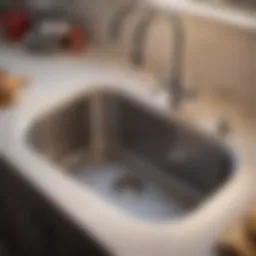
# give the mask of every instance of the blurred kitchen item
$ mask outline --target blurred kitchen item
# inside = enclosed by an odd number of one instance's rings
[[[66,40],[67,46],[68,49],[75,50],[79,50],[83,49],[84,46],[86,42],[85,35],[82,29],[76,28],[70,28],[72,29],[68,32]]]
[[[20,94],[20,90],[21,88],[25,83],[25,78],[16,76],[9,73],[9,72],[2,70],[0,70],[0,107],[5,107],[10,106],[16,103],[18,100]]]
[[[221,239],[217,247],[217,251],[216,255],[219,256],[255,256],[255,254],[249,240],[247,235],[245,223],[244,221],[241,221],[238,223],[229,230],[228,231]]]
[[[23,42],[28,50],[36,52],[53,53],[51,52],[57,51],[61,49],[61,40],[66,37],[69,32],[71,28],[70,22],[65,18],[59,15],[52,13],[42,13],[36,21],[33,28]]]
[[[5,37],[13,41],[18,41],[22,39],[23,37],[28,31],[31,26],[31,20],[29,14],[22,10],[14,10],[8,12],[4,15],[2,17],[3,28]]]
[[[86,36],[85,32],[70,21],[63,14],[58,12],[53,11],[51,12],[42,12],[37,19],[33,28],[23,42],[28,50],[39,53],[53,53],[58,51],[62,49],[78,50],[82,49],[86,41]]]

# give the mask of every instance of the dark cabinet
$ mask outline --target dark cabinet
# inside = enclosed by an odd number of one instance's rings
[[[0,256],[49,256],[104,256],[110,255],[106,250],[102,248],[91,234],[83,232],[53,204],[39,193],[34,187],[23,179],[12,166],[3,159],[0,159]]]

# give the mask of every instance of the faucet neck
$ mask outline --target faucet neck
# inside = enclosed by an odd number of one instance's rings
[[[173,42],[173,47],[171,59],[171,69],[168,75],[168,80],[166,84],[168,86],[167,90],[170,95],[170,101],[172,98],[172,104],[175,109],[179,107],[182,99],[184,90],[182,84],[183,73],[182,75],[184,56],[185,44],[184,27],[178,14],[176,13],[166,14],[165,15],[171,26],[172,30]],[[141,20],[137,25],[134,31],[133,39],[134,43],[134,47],[132,53],[132,60],[134,64],[138,65],[142,65],[145,60],[145,51],[147,39],[147,34],[149,30],[151,24],[154,20],[156,13],[154,10],[149,10],[145,16]]]
[[[131,57],[133,64],[137,65],[141,65],[144,63],[145,59],[145,47],[147,40],[147,35],[151,25],[156,15],[154,10],[148,10],[148,11],[135,28],[133,35],[134,48],[133,49],[131,55]]]

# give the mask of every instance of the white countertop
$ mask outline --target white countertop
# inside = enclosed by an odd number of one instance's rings
[[[132,95],[158,111],[166,111],[161,98],[158,102],[148,87],[153,84],[154,80],[147,79],[149,74],[132,70],[124,61],[104,55],[93,49],[83,56],[75,57],[65,55],[38,57],[27,55],[20,47],[1,45],[0,50],[0,66],[18,74],[29,75],[32,85],[24,89],[20,102],[12,108],[0,111],[0,150],[2,154],[19,168],[19,172],[38,187],[41,192],[52,198],[54,202],[83,228],[88,229],[101,241],[119,256],[140,256],[144,255],[155,256],[165,256],[169,255],[186,256],[190,255],[205,256],[210,255],[210,249],[223,230],[243,212],[253,197],[253,186],[252,179],[256,176],[252,168],[254,163],[246,161],[243,138],[238,136],[230,142],[239,157],[237,172],[231,182],[193,213],[179,221],[172,221],[159,224],[149,224],[131,218],[98,198],[92,191],[80,187],[59,172],[57,167],[40,158],[29,149],[24,142],[24,133],[34,117],[42,113],[52,106],[68,99],[71,95],[97,86],[122,88],[127,93]]]

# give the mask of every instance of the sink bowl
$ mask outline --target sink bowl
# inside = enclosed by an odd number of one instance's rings
[[[176,120],[161,115],[121,92],[101,89],[78,95],[68,102],[52,109],[35,120],[29,130],[27,136],[28,144],[43,157],[57,165],[62,172],[79,185],[88,188],[109,204],[118,207],[120,211],[134,218],[154,222],[180,218],[196,208],[217,190],[221,188],[229,178],[233,171],[233,161],[229,152],[223,145]]]

